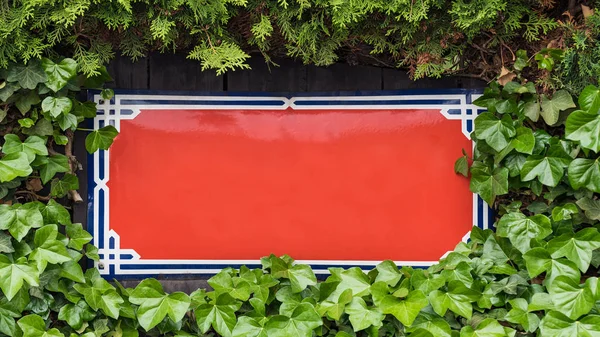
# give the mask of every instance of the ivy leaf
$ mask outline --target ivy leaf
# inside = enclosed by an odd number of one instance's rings
[[[66,233],[69,240],[68,247],[77,250],[82,250],[84,245],[91,241],[92,237],[90,233],[83,229],[81,224],[78,223],[74,224],[66,224]]]
[[[537,329],[540,321],[538,315],[528,312],[528,304],[526,299],[520,298],[516,298],[508,301],[512,307],[506,316],[506,320],[512,323],[519,324],[528,332],[535,332]]]
[[[557,206],[553,209],[552,210],[552,219],[555,223],[556,222],[564,220],[569,220],[571,219],[573,214],[578,214],[579,210],[575,204],[571,203],[567,203],[561,206]]]
[[[576,319],[585,314],[589,313],[592,308],[593,308],[595,301],[592,291],[587,283],[581,287],[578,282],[566,276],[557,276],[554,280],[548,287],[548,292],[554,305],[564,314],[571,319]]]
[[[46,225],[38,229],[35,233],[34,243],[36,248],[32,252],[29,257],[29,260],[37,262],[37,268],[40,273],[44,271],[48,263],[54,264],[58,264],[70,261],[71,257],[67,252],[65,245],[56,239],[58,233],[58,229],[56,225],[52,224],[53,225]]]
[[[582,147],[592,150],[597,153],[600,152],[600,115],[595,112],[590,112],[581,110],[577,110],[570,114],[566,120],[565,137],[570,140],[576,141],[580,143]]]
[[[15,239],[20,242],[29,232],[31,228],[40,228],[43,224],[43,218],[36,203],[28,203],[23,205],[17,204],[11,206],[4,204],[0,206],[0,230],[8,230]]]
[[[22,317],[17,323],[23,332],[23,337],[65,337],[57,328],[47,329],[44,320],[40,316],[33,314]]]
[[[426,273],[421,269],[415,269],[410,279],[411,285],[415,290],[420,290],[427,294],[442,287],[447,281],[439,274],[431,273],[424,274]]]
[[[70,169],[69,164],[69,160],[67,156],[60,154],[56,154],[47,157],[40,169],[40,177],[43,183],[45,184],[53,178],[57,173],[62,172],[68,172]]]
[[[60,128],[64,131],[68,129],[75,130],[79,122],[77,118],[74,114],[68,113],[64,113],[66,114],[60,114],[56,119]]]
[[[82,327],[84,322],[87,322],[93,319],[96,315],[87,304],[84,300],[80,300],[75,304],[69,303],[60,308],[58,318],[60,320],[66,321],[73,329],[78,330]]]
[[[71,224],[71,220],[69,211],[63,206],[57,202],[52,198],[41,210],[42,215],[45,223],[50,224],[58,224],[67,225]]]
[[[138,321],[143,328],[148,331],[157,325],[167,316],[174,322],[180,321],[188,310],[190,303],[189,297],[184,292],[175,292],[168,295],[164,292],[161,284],[157,281],[153,279],[145,279],[134,290],[129,297],[129,301],[134,304],[140,305],[137,311]]]
[[[370,291],[371,282],[367,275],[358,267],[354,267],[343,271],[335,268],[330,268],[332,275],[329,279],[339,281],[339,283],[335,289],[326,299],[335,303],[343,292],[349,289],[352,291],[353,296],[360,297],[368,295]]]
[[[429,304],[427,298],[423,292],[419,290],[414,290],[407,295],[406,299],[401,299],[392,295],[388,295],[384,297],[379,306],[381,310],[384,314],[391,314],[399,320],[403,324],[406,326],[410,326],[419,314],[421,310]]]
[[[468,177],[469,168],[468,165],[468,160],[467,156],[462,156],[457,159],[454,165],[454,169],[455,173],[460,174],[466,177]]]
[[[113,142],[115,137],[119,134],[115,127],[109,125],[92,132],[86,136],[85,144],[86,148],[89,153],[95,153],[98,149],[107,150]]]
[[[536,178],[544,185],[554,187],[560,182],[564,174],[564,169],[571,162],[571,158],[567,155],[565,151],[561,149],[559,145],[552,145],[548,151],[547,156],[529,156],[521,169],[521,181],[530,181]]]
[[[42,102],[42,111],[50,114],[54,118],[56,118],[62,114],[67,114],[71,111],[72,107],[72,102],[69,98],[65,97],[59,97],[59,98],[48,96]]]
[[[77,64],[74,60],[69,58],[65,58],[58,63],[58,64],[47,58],[42,58],[42,66],[43,70],[47,76],[46,86],[55,92],[57,92],[64,87],[71,78],[75,77],[77,68]]]
[[[323,322],[311,303],[302,303],[297,307],[289,317],[281,315],[272,316],[266,324],[267,334],[270,337],[312,337],[314,330],[323,324]]]
[[[536,101],[532,101],[530,102],[526,102],[522,107],[523,114],[527,117],[534,122],[537,122],[539,118],[540,114],[540,104]]]
[[[403,275],[399,272],[398,268],[395,263],[389,260],[387,260],[378,264],[376,267],[377,272],[378,272],[374,282],[382,281],[391,286],[395,286]]]
[[[523,253],[527,252],[531,247],[530,243],[531,239],[543,239],[552,233],[552,226],[549,218],[540,214],[528,217],[521,213],[514,212],[504,215],[497,224],[497,232],[499,236],[509,238],[515,247],[516,248]]]
[[[443,316],[445,315],[447,310],[449,309],[456,314],[464,317],[470,319],[472,315],[472,302],[475,302],[481,295],[477,292],[468,288],[459,281],[452,281],[448,283],[448,290],[447,292],[436,290],[429,294],[429,300],[434,310],[438,315]]]
[[[548,242],[547,248],[553,258],[565,257],[571,261],[573,261],[582,272],[586,272],[591,262],[593,250],[600,248],[600,234],[596,228],[586,228],[574,234],[570,233],[561,235],[553,239]]]
[[[24,141],[26,142],[21,142],[18,136],[14,134],[8,134],[4,136],[5,142],[1,150],[6,154],[17,153],[22,152],[26,154],[30,164],[34,160],[36,155],[48,156],[48,153],[45,140],[40,137],[36,136],[30,136]]]
[[[12,239],[10,235],[5,234],[5,232],[1,231],[0,232],[0,253],[11,253],[15,251],[13,246],[12,243]]]
[[[27,93],[22,95],[15,101],[15,105],[19,110],[23,116],[28,112],[30,111],[32,106],[37,104],[41,102],[41,100],[38,94],[35,90],[32,90]]]
[[[210,328],[212,326],[214,330],[222,336],[226,337],[230,337],[236,324],[236,317],[235,312],[240,309],[241,303],[225,292],[217,297],[214,303],[210,303],[202,304],[194,310],[198,327],[202,333],[206,333]]]
[[[18,82],[21,87],[27,89],[35,89],[39,83],[47,82],[47,77],[40,65],[39,61],[35,60],[31,60],[27,65],[17,64],[13,64],[8,68],[7,81],[10,82]]]
[[[264,324],[260,324],[264,321],[253,317],[244,316],[240,316],[232,332],[232,337],[268,337]]]
[[[507,168],[497,168],[491,173],[489,167],[482,167],[474,164],[471,168],[471,178],[470,187],[471,191],[480,195],[485,202],[492,206],[496,197],[496,196],[508,193],[508,174],[509,172]]]
[[[366,329],[372,326],[376,327],[380,327],[385,316],[378,308],[368,308],[364,300],[359,297],[353,298],[351,303],[347,306],[345,310],[349,317],[350,322],[355,332]]]
[[[305,289],[310,285],[316,285],[317,283],[316,277],[310,266],[306,265],[299,264],[295,265],[288,269],[288,275],[291,285],[292,291],[296,293],[300,292]]]
[[[39,274],[35,267],[26,263],[26,259],[23,257],[13,263],[4,255],[0,255],[0,288],[9,301],[16,295],[23,286],[25,282],[31,286],[39,286]]]
[[[593,85],[587,85],[582,91],[579,97],[578,102],[581,109],[593,113],[597,113],[600,109],[600,89]]]
[[[22,129],[22,132],[27,135],[48,136],[53,135],[54,130],[51,122],[44,118],[40,118],[34,126],[30,128],[26,128]]]
[[[406,330],[413,333],[419,329],[425,330],[429,333],[434,337],[452,337],[452,331],[447,321],[443,319],[430,317],[423,315],[419,315],[411,327],[406,327]],[[409,335],[413,337],[413,334]]]
[[[24,307],[20,308],[10,302],[4,297],[0,301],[0,333],[10,336],[16,336],[16,327],[15,318],[21,317]]]
[[[590,219],[593,220],[600,220],[600,201],[598,200],[592,199],[585,197],[580,199],[575,203],[581,208],[581,209],[585,211],[585,216]]]
[[[530,250],[523,255],[530,278],[533,278],[544,272],[547,272],[545,282],[551,283],[557,276],[564,275],[574,279],[580,277],[580,273],[577,266],[573,262],[563,258],[553,259],[549,252],[545,248],[537,247]]]
[[[598,331],[600,331],[600,316],[596,315],[588,315],[577,321],[571,319],[558,311],[551,311],[545,315],[540,324],[540,337],[572,337],[576,336],[581,337],[594,337],[598,336]]]
[[[72,257],[71,256],[71,260],[64,262],[61,266],[59,276],[72,280],[79,283],[85,283],[85,278],[82,269],[77,260]]]
[[[475,329],[469,325],[463,327],[460,332],[460,337],[505,337],[506,333],[502,325],[496,320],[492,318],[486,318],[479,323]]]
[[[78,179],[75,175],[71,174],[66,174],[60,179],[57,178],[52,181],[51,186],[51,195],[58,197],[64,197],[71,190],[75,190],[79,189],[79,183]]]
[[[571,162],[568,168],[568,172],[569,182],[573,188],[577,190],[583,187],[600,194],[600,164],[598,163],[598,159],[593,160],[591,159],[577,158]]]
[[[534,148],[535,142],[535,138],[533,132],[530,128],[524,127],[520,127],[516,129],[516,137],[511,142],[516,151],[521,153],[532,154]]]
[[[546,96],[542,94],[541,101],[541,115],[546,123],[549,125],[553,125],[557,123],[559,118],[560,111],[575,107],[572,97],[566,90],[560,90],[555,92],[551,100]]]
[[[88,305],[95,311],[102,310],[106,315],[115,319],[118,319],[121,305],[124,301],[116,291],[114,287],[101,277],[96,269],[90,269],[86,271],[86,284],[76,284],[73,286],[76,291],[83,295]]]
[[[0,182],[7,182],[12,180],[18,177],[25,177],[31,174],[33,170],[30,165],[27,154],[20,152],[18,153],[13,153],[5,155],[0,161]]]
[[[474,129],[477,139],[485,140],[488,145],[498,152],[502,151],[509,143],[512,138],[516,135],[516,131],[513,126],[513,122],[510,116],[506,115],[500,120],[491,113],[486,112],[479,115],[475,120],[475,129]]]

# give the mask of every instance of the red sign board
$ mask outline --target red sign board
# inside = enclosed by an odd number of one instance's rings
[[[468,180],[453,173],[453,164],[464,148],[469,153],[472,145],[468,136],[477,108],[470,104],[471,92],[462,91],[453,93],[294,97],[256,96],[206,96],[118,93],[111,102],[93,97],[100,104],[95,128],[112,123],[120,132],[111,148],[92,155],[90,222],[93,226],[94,242],[100,249],[102,274],[113,276],[158,274],[213,273],[226,266],[257,265],[262,256],[287,254],[323,272],[330,266],[359,266],[367,268],[389,258],[401,265],[425,266],[434,263],[465,237],[473,225],[487,227],[487,207],[469,191]]]

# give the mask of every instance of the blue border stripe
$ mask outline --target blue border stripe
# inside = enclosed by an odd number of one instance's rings
[[[314,100],[306,100],[304,101],[300,99],[293,103],[297,106],[308,106],[331,105],[354,105],[358,106],[363,105],[442,105],[446,104],[449,105],[453,104],[458,105],[461,103],[460,100],[446,100],[442,99],[436,100]]]
[[[280,100],[245,100],[225,101],[203,100],[167,100],[163,99],[151,100],[153,99],[143,100],[144,99],[134,100],[125,99],[120,101],[122,105],[210,105],[227,106],[244,105],[251,106],[255,105],[260,106],[281,106],[285,105],[285,102]]]

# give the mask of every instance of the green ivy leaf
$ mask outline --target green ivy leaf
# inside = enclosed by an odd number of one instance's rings
[[[236,317],[235,312],[240,309],[241,303],[226,293],[224,293],[219,295],[213,303],[200,304],[194,311],[198,327],[202,333],[206,333],[210,328],[212,326],[214,330],[222,336],[226,337],[230,337],[236,324]]]
[[[71,111],[72,107],[72,102],[69,98],[65,97],[55,97],[47,96],[42,102],[42,111],[50,114],[54,118],[56,118],[62,114],[67,114]]]
[[[529,156],[526,160],[522,168],[520,173],[522,181],[530,181],[536,178],[544,185],[554,187],[558,185],[564,174],[564,169],[568,166],[572,159],[557,145],[551,147],[548,151],[547,156]]]
[[[469,169],[468,164],[468,160],[467,156],[462,156],[457,159],[454,165],[454,169],[455,173],[460,174],[466,177],[468,177]]]
[[[477,139],[485,140],[488,145],[498,152],[502,151],[506,147],[507,147],[511,139],[516,135],[516,131],[513,126],[513,122],[510,116],[506,115],[500,120],[491,113],[486,112],[479,115],[475,120],[475,129],[474,129]]]
[[[30,165],[27,154],[20,152],[18,153],[13,153],[5,155],[0,161],[0,182],[7,182],[12,180],[18,177],[25,177],[31,174],[33,170]]]
[[[531,239],[543,239],[552,233],[552,226],[549,218],[540,214],[528,217],[521,213],[514,212],[504,215],[497,224],[497,232],[499,236],[509,238],[515,247],[516,248],[523,253],[527,252],[531,247],[530,243]]]
[[[529,312],[527,300],[520,298],[516,298],[508,301],[512,307],[506,316],[506,320],[512,323],[519,324],[528,332],[535,332],[538,328],[540,319],[537,315]]]
[[[91,309],[84,300],[80,300],[75,304],[69,303],[60,308],[58,318],[60,320],[66,321],[73,329],[78,330],[82,327],[84,322],[90,321],[96,317],[96,313],[93,311]]]
[[[6,232],[0,231],[0,253],[11,253],[15,251],[13,246],[12,243],[12,236],[8,235],[4,233]]]
[[[82,250],[84,245],[90,242],[92,238],[91,234],[84,230],[81,224],[78,223],[74,224],[66,224],[66,233],[69,240],[68,247],[77,250]]]
[[[27,135],[48,136],[53,135],[54,130],[51,122],[44,118],[40,118],[33,127],[29,128],[22,129],[22,132]]]
[[[547,272],[546,281],[550,284],[557,276],[564,275],[574,279],[581,277],[577,266],[571,261],[561,258],[555,260],[545,248],[537,247],[530,250],[523,255],[530,278],[533,278],[544,272]]]
[[[297,307],[289,317],[281,315],[272,316],[266,324],[267,334],[270,337],[310,337],[313,335],[313,331],[324,323],[311,303],[302,303]]]
[[[522,109],[524,115],[534,122],[537,122],[539,118],[540,114],[540,106],[539,102],[535,101],[530,101],[532,102],[527,102],[523,104]]]
[[[71,190],[75,190],[79,189],[79,183],[78,179],[75,175],[71,174],[66,174],[60,179],[57,178],[52,181],[51,186],[51,195],[58,197],[64,197]]]
[[[581,110],[577,110],[570,114],[566,120],[565,137],[570,140],[579,142],[582,147],[592,150],[597,153],[600,152],[600,115],[594,112],[590,112]]]
[[[464,317],[470,319],[472,315],[472,302],[476,302],[481,295],[478,292],[468,288],[459,281],[452,281],[448,283],[448,291],[446,292],[439,290],[435,290],[429,294],[429,300],[434,310],[438,315],[443,316],[445,315],[447,310],[449,309],[456,314]]]
[[[593,308],[595,301],[592,291],[587,283],[580,286],[578,280],[574,280],[566,276],[557,276],[554,280],[548,287],[548,292],[556,308],[560,308],[561,313],[572,319],[576,319],[585,314],[589,313],[592,308]]]
[[[532,154],[534,148],[535,142],[535,138],[533,132],[530,128],[524,127],[520,127],[516,129],[516,137],[511,142],[515,150],[519,152],[528,154]]]
[[[492,318],[486,318],[479,323],[475,329],[469,325],[463,327],[460,332],[460,337],[505,337],[506,333],[502,325],[496,320]]]
[[[115,137],[119,134],[115,127],[109,125],[94,131],[87,135],[85,142],[86,148],[89,153],[95,153],[98,149],[107,150],[113,142]]]
[[[65,337],[59,330],[55,328],[47,329],[44,320],[40,316],[33,314],[22,317],[17,323],[23,332],[23,337]]]
[[[265,320],[252,317],[244,316],[240,316],[232,332],[232,337],[268,337],[265,326],[264,327]]]
[[[482,167],[474,164],[471,168],[471,178],[470,187],[471,191],[480,195],[484,201],[490,205],[493,205],[495,199],[498,195],[502,195],[508,193],[508,176],[509,170],[506,168],[496,168],[492,173],[488,167]]]
[[[341,271],[340,269],[330,268],[332,275],[327,281],[340,281],[335,289],[326,299],[330,301],[337,301],[341,294],[349,288],[352,292],[353,296],[360,297],[370,294],[370,289],[371,283],[368,276],[358,267],[354,267]]]
[[[441,288],[447,281],[439,274],[431,273],[426,273],[421,269],[415,269],[410,279],[411,285],[415,290],[420,290],[427,294],[433,291]]]
[[[17,204],[11,206],[4,204],[0,206],[0,230],[8,230],[15,239],[20,242],[29,232],[31,228],[40,228],[43,224],[43,218],[36,203],[28,203],[23,205]]]
[[[65,245],[56,239],[58,232],[58,226],[51,224],[53,225],[46,225],[38,229],[35,233],[34,243],[36,248],[32,252],[29,257],[29,260],[36,262],[37,269],[40,273],[44,271],[48,263],[53,264],[58,264],[70,261],[71,257],[67,252]]]
[[[18,136],[14,134],[8,134],[4,136],[5,142],[2,148],[2,150],[5,154],[9,154],[22,152],[26,154],[30,164],[34,160],[36,155],[48,156],[48,153],[45,140],[37,136],[30,136],[24,141],[26,142],[21,142]]]
[[[77,68],[77,64],[74,60],[69,58],[65,58],[58,63],[58,64],[47,58],[42,58],[42,66],[43,70],[47,76],[46,86],[55,92],[57,92],[64,87],[71,78],[75,77]]]
[[[540,337],[597,337],[600,330],[600,316],[596,315],[588,315],[577,321],[571,319],[558,311],[551,311],[545,315],[540,324]]]
[[[359,297],[353,298],[351,303],[347,306],[345,310],[349,317],[350,322],[355,332],[366,329],[372,326],[377,327],[382,326],[382,322],[385,316],[378,308],[369,308],[363,299]]]
[[[90,269],[86,271],[86,284],[76,284],[73,286],[76,291],[83,295],[88,305],[95,311],[102,310],[106,315],[115,319],[118,319],[121,305],[124,301],[116,291],[114,287],[101,277],[96,269]]]
[[[569,182],[572,187],[577,190],[583,187],[600,194],[600,164],[598,163],[598,159],[593,160],[591,159],[577,158],[571,162],[568,168],[568,172]]]
[[[578,102],[581,109],[593,113],[597,113],[600,109],[600,89],[593,85],[587,85],[582,91],[578,99]]]
[[[17,328],[16,327],[15,318],[21,317],[21,313],[25,307],[19,308],[4,297],[0,299],[0,333],[10,336],[15,336]]]
[[[393,287],[398,283],[402,276],[398,269],[398,268],[394,262],[389,260],[387,260],[378,264],[376,267],[377,272],[378,272],[374,282],[382,281],[389,285]]]
[[[541,115],[546,123],[549,125],[553,125],[557,123],[559,118],[560,111],[575,107],[572,97],[566,90],[560,90],[555,92],[551,100],[543,94],[541,100]]]
[[[11,65],[8,69],[7,80],[9,82],[18,82],[21,87],[32,90],[36,88],[39,83],[47,82],[47,77],[43,70],[40,66],[40,62],[36,60],[32,60],[26,65],[19,64],[15,64]]]
[[[552,219],[555,223],[556,222],[564,220],[569,220],[571,219],[573,214],[578,214],[579,210],[575,204],[571,203],[567,203],[561,206],[557,206],[553,209],[552,210]]]
[[[68,157],[64,155],[60,154],[53,154],[55,155],[48,156],[46,160],[43,161],[43,164],[40,169],[40,177],[43,183],[45,184],[53,178],[57,173],[61,172],[67,172],[70,170],[69,161]]]
[[[60,267],[60,271],[59,276],[74,281],[78,283],[85,283],[85,278],[81,267],[78,262],[78,259],[71,258],[71,260],[63,263]]]
[[[79,122],[77,118],[74,114],[68,113],[64,114],[60,114],[56,119],[60,128],[64,131],[68,129],[75,130]]]
[[[35,267],[27,264],[25,257],[19,259],[13,263],[4,255],[0,255],[0,288],[9,301],[16,295],[23,286],[25,282],[31,286],[39,286],[39,274]]]
[[[592,199],[585,197],[578,200],[577,200],[576,204],[583,210],[584,210],[585,214],[586,217],[592,220],[600,220],[600,201],[598,200]]]
[[[381,310],[384,314],[391,314],[399,320],[403,324],[406,326],[410,326],[419,314],[421,310],[429,304],[427,298],[423,292],[419,290],[416,290],[409,293],[406,299],[401,299],[392,295],[388,295],[384,297],[379,306]]]
[[[167,316],[174,322],[180,321],[188,310],[190,303],[189,297],[184,292],[175,292],[168,295],[164,292],[161,284],[157,281],[153,279],[145,279],[134,290],[129,297],[129,301],[134,304],[140,305],[137,311],[138,321],[143,328],[148,331],[157,325]]]
[[[37,104],[41,102],[41,100],[38,94],[35,90],[32,90],[25,94],[19,96],[17,100],[15,101],[15,105],[19,110],[24,117],[26,113],[30,111],[32,106]]]
[[[600,248],[600,234],[596,228],[586,228],[574,234],[570,233],[561,235],[553,239],[548,242],[547,248],[553,258],[565,257],[571,261],[573,261],[582,272],[586,272],[590,264],[592,257],[592,251],[596,249]]]
[[[67,225],[71,224],[71,217],[69,211],[63,206],[57,202],[52,198],[41,210],[42,215],[45,223],[50,224],[58,224]]]
[[[414,336],[414,332],[420,329],[426,331],[433,337],[452,337],[452,331],[450,326],[446,320],[440,318],[421,315],[417,317],[417,318],[410,327],[406,327],[406,330],[412,334],[409,336]]]

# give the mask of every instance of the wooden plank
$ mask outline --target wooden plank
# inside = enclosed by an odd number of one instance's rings
[[[217,76],[215,72],[210,70],[202,71],[200,61],[186,59],[186,56],[182,54],[170,54],[152,53],[149,58],[149,89],[156,90],[207,91],[213,92],[223,91],[223,76]]]
[[[227,72],[227,91],[242,91],[265,92],[303,92],[307,90],[306,78],[307,74],[307,67],[300,63],[290,59],[277,59],[273,61],[279,66],[268,65],[261,56],[254,56],[248,62],[251,67],[249,70],[238,70]]]
[[[326,67],[309,66],[307,77],[308,86],[307,91],[345,91],[368,90],[382,90],[382,68],[367,66],[354,66],[339,63]]]
[[[107,84],[107,87],[119,89],[148,89],[148,58],[142,58],[133,63],[129,57],[118,55],[111,61],[107,67],[108,72],[112,76],[114,81]]]
[[[444,89],[467,88],[473,89],[476,88],[484,88],[486,84],[484,81],[479,81],[475,79],[456,77],[444,77],[439,79],[431,78],[420,79],[415,81],[410,79],[406,71],[391,69],[383,69],[383,89],[388,90],[424,89]]]

